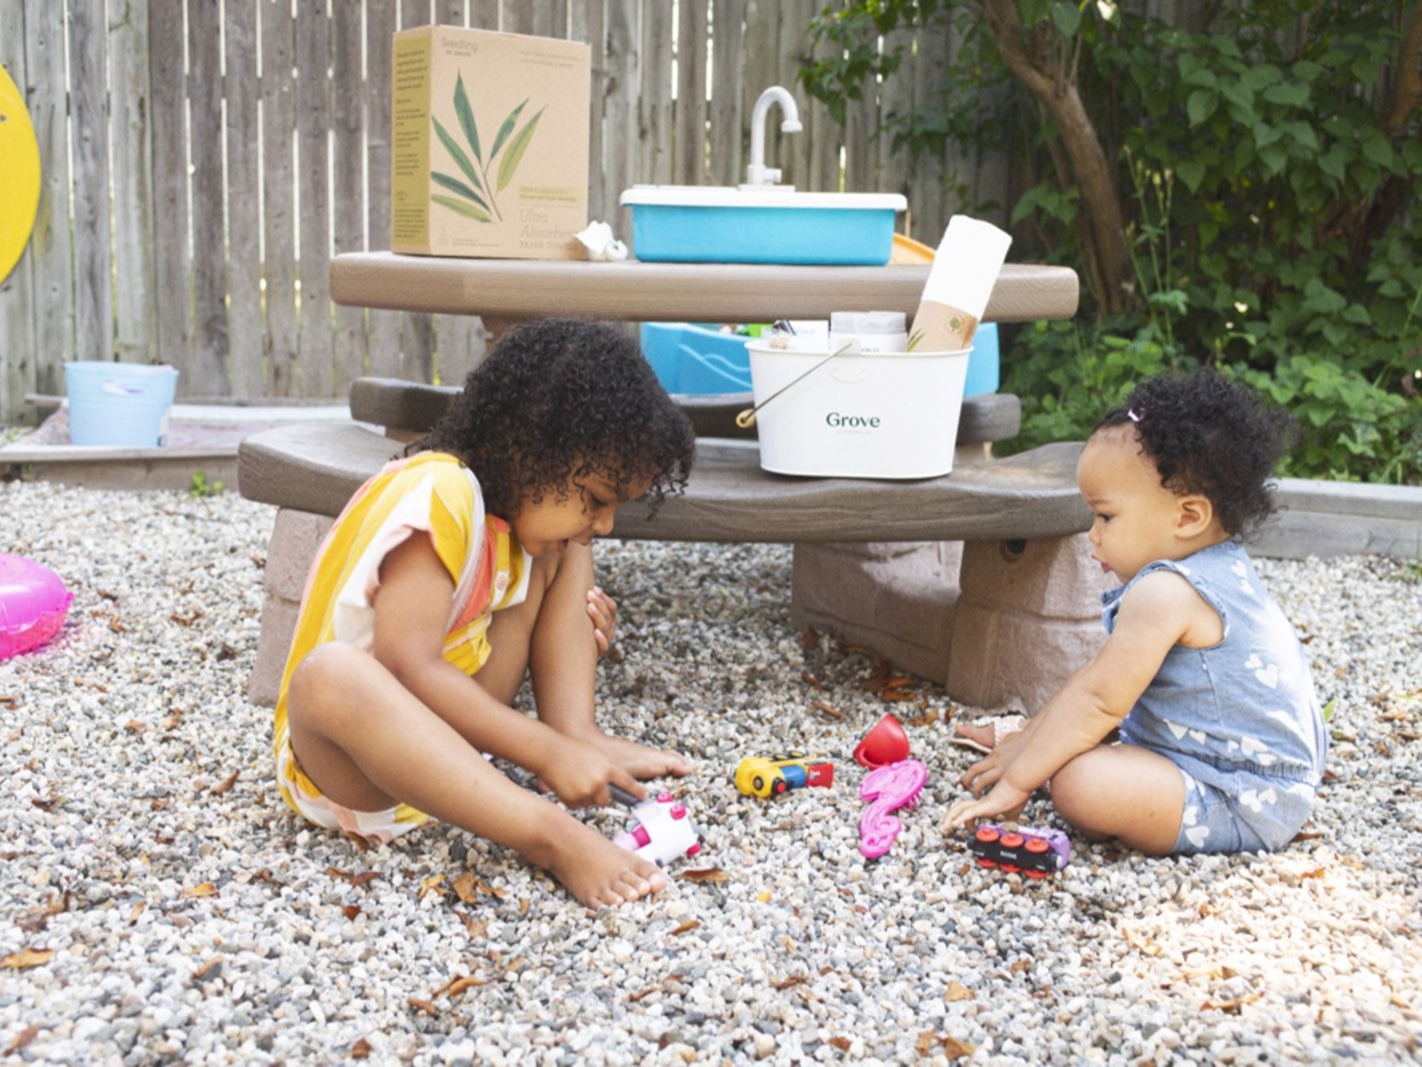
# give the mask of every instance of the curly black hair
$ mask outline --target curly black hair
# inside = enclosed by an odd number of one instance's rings
[[[552,492],[558,500],[566,497],[569,481],[595,473],[608,479],[623,497],[632,482],[650,478],[653,505],[684,490],[693,459],[695,438],[691,423],[664,390],[634,339],[613,325],[577,319],[540,319],[515,326],[467,378],[463,390],[428,435],[410,445],[406,452],[441,451],[455,455],[478,475],[489,513],[511,519],[526,499],[536,503]]]
[[[1200,494],[1209,499],[1226,533],[1243,541],[1257,533],[1277,508],[1269,490],[1272,471],[1293,440],[1297,428],[1291,415],[1268,404],[1253,391],[1205,367],[1186,377],[1152,377],[1138,384],[1123,406],[1110,410],[1095,429],[1132,425],[1145,454],[1155,462],[1162,486],[1179,495]]]

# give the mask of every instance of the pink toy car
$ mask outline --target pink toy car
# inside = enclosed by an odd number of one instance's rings
[[[699,832],[690,817],[685,806],[670,793],[663,793],[653,798],[635,803],[632,807],[633,822],[627,831],[614,838],[614,843],[662,866],[679,857],[692,857],[700,852]]]

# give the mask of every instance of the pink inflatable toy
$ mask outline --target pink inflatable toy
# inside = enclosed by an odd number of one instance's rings
[[[73,597],[57,574],[40,564],[22,557],[0,553],[0,661],[31,650],[50,640],[61,628]]]

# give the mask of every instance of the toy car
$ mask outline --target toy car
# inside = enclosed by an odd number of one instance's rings
[[[632,808],[633,822],[627,831],[614,838],[614,843],[662,866],[679,857],[697,855],[700,851],[699,833],[684,805],[668,792],[635,804]]]
[[[1071,854],[1070,840],[1064,832],[1047,828],[1029,828],[1007,829],[995,824],[986,823],[979,826],[967,845],[976,856],[978,865],[1010,872],[1021,872],[1031,878],[1042,878],[1059,871],[1069,863]]]
[[[748,757],[740,761],[733,777],[734,783],[740,793],[764,798],[782,794],[792,789],[808,787],[827,787],[833,784],[833,763],[816,758],[807,758],[803,752],[793,751],[785,754],[768,757]]]

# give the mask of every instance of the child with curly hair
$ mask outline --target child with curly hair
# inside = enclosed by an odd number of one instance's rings
[[[615,605],[595,588],[590,540],[610,533],[620,504],[650,494],[654,502],[685,487],[695,441],[689,421],[664,391],[633,340],[611,326],[573,320],[543,320],[516,327],[491,352],[433,431],[362,486],[335,522],[310,571],[275,713],[276,778],[286,803],[313,823],[382,844],[434,817],[511,847],[552,874],[585,906],[617,905],[666,886],[661,871],[493,768],[484,752],[524,767],[569,807],[608,803],[611,785],[644,797],[638,778],[689,772],[685,758],[603,733],[595,723],[595,664],[614,622]],[[510,707],[526,673],[530,675],[537,718]]]
[[[1241,544],[1274,510],[1267,482],[1293,428],[1287,416],[1210,370],[1187,377],[1149,379],[1102,419],[1083,448],[1076,470],[1080,489],[1094,516],[1090,534],[1094,560],[1124,584],[1103,596],[1107,642],[1020,731],[1009,736],[959,779],[979,798],[955,803],[944,818],[945,832],[983,817],[1015,817],[1035,789],[1049,782],[1052,803],[1069,824],[1092,837],[1111,837],[1148,854],[1277,850],[1291,841],[1309,815],[1323,770],[1328,741],[1300,641],[1259,578]]]

